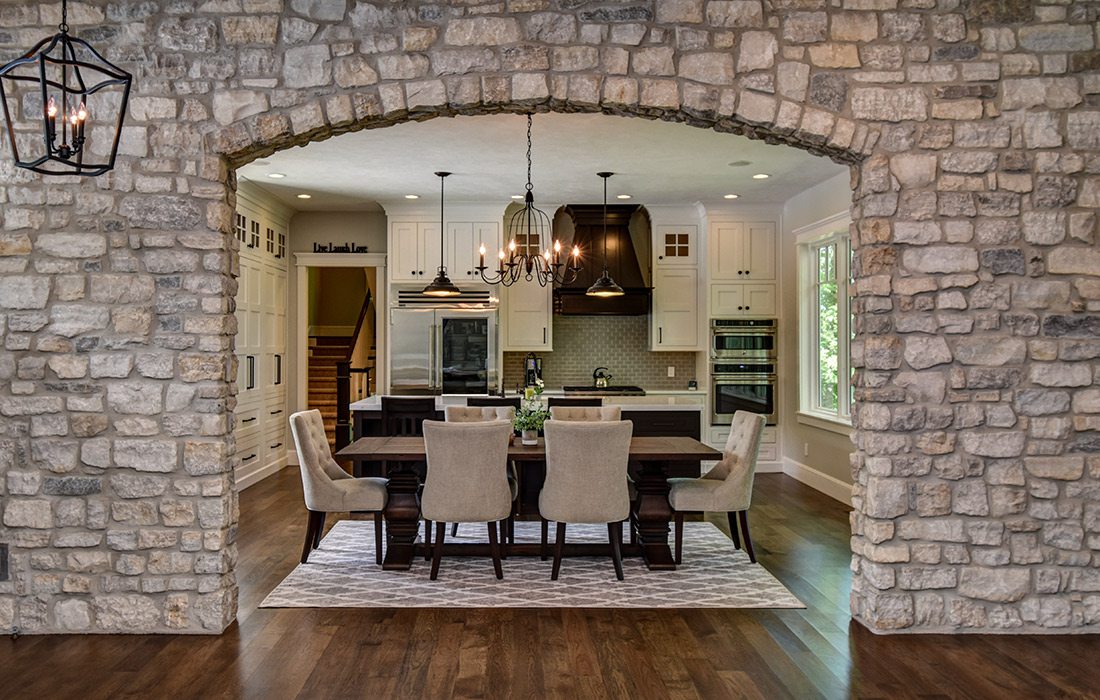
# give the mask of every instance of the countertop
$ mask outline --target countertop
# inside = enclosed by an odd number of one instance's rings
[[[706,406],[706,393],[701,391],[679,390],[648,390],[644,396],[604,396],[604,406],[621,406],[624,410],[637,411],[702,411]],[[473,396],[484,396],[484,394],[474,394],[468,395],[455,394],[435,397],[436,410],[441,410],[448,405],[465,405],[467,398]],[[381,411],[381,396],[372,396],[350,404],[350,411]],[[545,390],[542,396],[565,396],[561,390]]]

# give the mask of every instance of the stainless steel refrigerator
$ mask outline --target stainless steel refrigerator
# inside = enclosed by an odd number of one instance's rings
[[[449,307],[390,308],[390,371],[391,393],[397,395],[483,394],[498,388],[497,353],[497,311],[482,308],[472,309]]]

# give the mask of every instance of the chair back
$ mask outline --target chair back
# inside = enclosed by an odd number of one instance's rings
[[[556,406],[587,407],[598,407],[603,405],[603,397],[548,397],[547,402],[548,407],[552,408]]]
[[[601,406],[597,407],[581,406],[551,406],[550,411],[550,418],[554,420],[567,421],[621,421],[621,406]]]
[[[425,419],[435,419],[435,399],[431,397],[418,398],[388,397],[384,396],[381,399],[381,414],[384,436],[423,436],[421,425]]]
[[[332,481],[353,478],[338,465],[332,457],[320,410],[307,410],[290,415],[290,425],[299,461],[306,506],[309,510],[322,511],[331,510],[334,502],[338,503],[342,500]]]
[[[754,477],[762,434],[766,421],[763,415],[745,411],[736,411],[732,419],[730,433],[723,451],[723,458],[701,478],[720,480],[724,482],[715,494],[729,504],[728,511],[747,510],[750,505]]]
[[[467,398],[467,406],[511,406],[518,410],[521,405],[521,399],[519,396],[511,397],[500,397],[488,396],[486,397],[471,397]]]
[[[479,422],[505,420],[511,422],[515,417],[516,409],[511,406],[445,406],[445,422]]]
[[[540,513],[545,518],[559,522],[578,523],[603,523],[620,521],[629,516],[628,464],[633,425],[631,421],[578,422],[549,419],[544,424],[546,451],[546,476],[539,500]]]
[[[508,448],[513,431],[511,421],[451,422],[428,420],[423,425],[427,464],[427,472],[421,498],[421,508],[424,518],[439,522],[492,522],[506,518],[511,511],[512,496],[508,480]]]

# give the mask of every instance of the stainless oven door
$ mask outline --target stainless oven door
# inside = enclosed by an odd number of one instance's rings
[[[711,420],[713,425],[729,425],[735,412],[739,410],[748,411],[765,415],[767,425],[775,425],[777,421],[776,406],[776,375],[726,374],[714,374],[712,378],[711,409]]]
[[[733,332],[716,330],[712,337],[712,358],[768,358],[775,357],[776,351],[776,335],[772,332],[763,332],[743,331]]]

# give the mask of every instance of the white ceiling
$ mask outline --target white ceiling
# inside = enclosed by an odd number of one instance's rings
[[[724,194],[739,194],[738,204],[778,203],[847,169],[831,161],[793,148],[670,122],[592,114],[541,113],[533,116],[533,185],[536,204],[600,203],[603,187],[595,172],[606,170],[615,172],[608,185],[609,202],[616,203],[615,194],[632,194],[631,204],[722,204]],[[526,177],[526,120],[523,115],[502,114],[471,117],[438,118],[357,132],[283,151],[240,168],[239,177],[251,180],[296,210],[376,210],[380,203],[404,201],[405,194],[420,194],[421,200],[438,201],[439,179],[432,172],[444,170],[454,173],[446,181],[446,202],[509,202],[512,195],[523,194]],[[751,175],[763,172],[772,177],[754,181]],[[285,179],[270,179],[269,173],[284,173]],[[310,200],[297,199],[299,192],[312,195]]]

